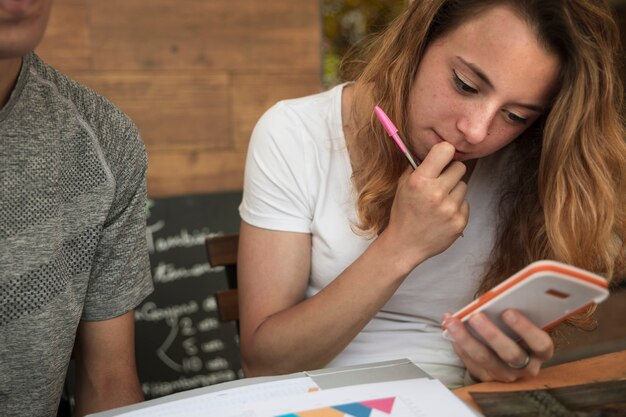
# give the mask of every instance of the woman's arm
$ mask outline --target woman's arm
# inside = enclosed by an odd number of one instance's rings
[[[393,294],[407,273],[379,260],[385,250],[382,241],[376,240],[368,250],[330,284],[313,297],[304,299],[310,273],[311,239],[309,234],[274,231],[258,228],[242,222],[240,233],[240,242],[238,267],[242,361],[246,376],[289,373],[299,370],[320,368],[334,358],[351,341]]]
[[[464,165],[457,162],[449,165],[455,149],[446,143],[435,146],[415,172],[408,172],[401,178],[388,227],[359,258],[316,295],[305,300],[305,292],[309,281],[311,250],[310,234],[267,230],[241,223],[238,268],[242,359],[245,375],[280,374],[323,367],[348,345],[351,341],[389,299],[411,270],[424,260],[445,250],[457,238],[467,222],[468,208],[464,199],[466,187],[460,180],[465,172]]]

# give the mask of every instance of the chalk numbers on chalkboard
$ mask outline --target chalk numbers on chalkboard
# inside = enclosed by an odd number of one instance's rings
[[[201,356],[206,357],[206,355],[223,351],[225,347],[223,340],[219,338],[211,338],[209,334],[219,327],[219,322],[215,317],[205,316],[201,319],[196,321],[190,316],[179,316],[175,315],[165,320],[170,328],[169,334],[157,351],[157,356],[170,368],[178,372],[195,373],[206,370],[211,372],[228,369],[230,365],[226,359],[218,356],[204,361]],[[202,309],[206,312],[215,311],[215,300],[212,296],[206,298],[202,304]],[[188,312],[197,312],[197,304],[188,308]],[[181,351],[182,355],[176,355],[171,352]],[[174,356],[179,356],[177,361]],[[195,304],[192,300],[191,304]]]

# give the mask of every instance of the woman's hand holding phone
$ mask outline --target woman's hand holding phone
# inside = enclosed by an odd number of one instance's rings
[[[452,340],[454,349],[472,374],[482,380],[511,381],[526,375],[536,375],[542,364],[554,354],[554,345],[546,330],[594,304],[602,302],[609,294],[607,282],[603,277],[573,266],[549,260],[541,260],[530,264],[479,298],[452,315],[445,315],[443,326],[444,336]]]
[[[511,382],[526,377],[534,376],[538,374],[542,364],[554,355],[554,344],[549,334],[544,330],[538,327],[522,314],[514,310],[506,310],[503,315],[503,320],[521,339],[521,344],[510,337],[495,324],[484,313],[477,313],[468,320],[473,332],[457,318],[451,316],[447,317],[445,322],[448,335],[453,341],[453,348],[474,379],[482,381],[494,381]]]

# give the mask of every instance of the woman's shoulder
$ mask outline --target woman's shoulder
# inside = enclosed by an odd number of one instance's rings
[[[344,85],[341,84],[324,91],[319,92],[296,98],[285,99],[278,102],[274,107],[281,107],[289,109],[297,113],[308,112],[312,110],[316,110],[321,112],[333,106],[336,102],[341,100],[341,95]]]
[[[318,141],[329,136],[335,136],[341,130],[341,85],[329,90],[303,97],[281,100],[268,109],[259,120],[255,128],[255,134],[268,133],[273,136],[287,137],[292,139],[296,136],[302,140],[309,140]]]

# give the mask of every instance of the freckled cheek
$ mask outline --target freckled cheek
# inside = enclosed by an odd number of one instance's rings
[[[434,109],[444,107],[452,101],[452,97],[445,87],[437,87],[438,83],[431,84],[418,86],[417,85],[411,96],[412,102],[415,108],[423,108]]]
[[[440,93],[435,96],[432,101],[431,108],[432,113],[437,116],[437,119],[454,121],[459,117],[465,114],[469,111],[467,104],[453,95]]]

